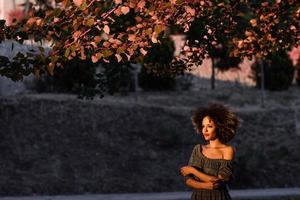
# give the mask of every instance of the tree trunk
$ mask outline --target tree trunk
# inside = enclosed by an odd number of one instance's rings
[[[29,11],[30,4],[29,0],[26,0],[25,4],[25,8],[24,11],[26,15]]]
[[[211,58],[212,63],[211,68],[212,68],[211,81],[211,89],[214,90],[215,88],[215,62],[213,58]]]
[[[259,59],[258,62],[260,66],[261,72],[261,107],[264,108],[265,106],[265,82],[264,84],[265,80],[265,76],[263,63],[261,59]]]
[[[13,7],[14,11],[16,8],[16,4],[15,0],[13,0]]]

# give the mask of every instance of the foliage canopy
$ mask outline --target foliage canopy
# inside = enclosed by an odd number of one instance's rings
[[[291,47],[299,45],[300,37],[300,2],[296,0],[283,1],[279,0],[251,0],[229,1],[212,0],[202,1],[190,0],[186,1],[180,0],[164,0],[160,1],[154,0],[38,0],[36,4],[26,8],[28,12],[25,18],[21,20],[15,20],[8,26],[4,20],[0,20],[0,42],[11,39],[22,43],[27,40],[37,41],[38,47],[36,52],[18,53],[14,59],[9,59],[4,56],[0,56],[0,74],[15,80],[21,80],[23,76],[32,73],[38,76],[42,73],[53,75],[55,68],[63,67],[66,62],[73,59],[90,60],[94,63],[109,63],[114,62],[121,63],[136,62],[143,63],[145,57],[152,46],[160,44],[162,39],[172,34],[171,26],[183,32],[188,32],[193,22],[200,22],[199,27],[195,29],[196,36],[188,39],[180,56],[174,57],[171,63],[174,67],[167,68],[165,72],[171,74],[181,72],[189,68],[194,64],[200,64],[210,50],[219,46],[226,40],[228,47],[231,56],[240,58],[247,57],[251,58],[254,56],[260,58],[264,57],[273,52],[290,49]],[[42,44],[49,44],[50,48],[49,53]]]

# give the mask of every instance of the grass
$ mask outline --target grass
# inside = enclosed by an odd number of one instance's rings
[[[260,109],[262,104],[262,98],[263,94],[262,91],[256,88],[237,84],[223,82],[217,86],[216,89],[212,90],[208,87],[195,89],[195,88],[189,91],[172,91],[150,92],[144,92],[132,93],[127,96],[122,96],[118,95],[112,96],[105,96],[101,101],[113,101],[126,103],[130,102],[142,104],[171,107],[188,107],[193,108],[211,102],[220,102],[238,109]],[[273,108],[300,105],[300,87],[296,85],[292,85],[287,91],[264,91],[264,100],[265,108]]]

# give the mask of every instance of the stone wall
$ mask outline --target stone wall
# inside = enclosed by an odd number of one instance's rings
[[[179,168],[186,163],[195,144],[201,142],[200,137],[196,135],[190,122],[191,109],[172,108],[129,103],[102,101],[82,101],[75,98],[60,95],[54,96],[29,95],[16,97],[0,97],[0,195],[67,194],[124,192],[146,192],[179,191],[186,190],[179,173]],[[270,110],[257,110],[247,111],[239,110],[238,114],[244,121],[232,143],[237,150],[235,169],[235,178],[230,187],[235,188],[300,186],[300,177],[297,172],[300,168],[300,160],[298,154],[300,150],[300,136],[295,133],[294,109],[288,108],[279,108]]]

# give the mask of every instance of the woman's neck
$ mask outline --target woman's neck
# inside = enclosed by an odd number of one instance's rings
[[[212,148],[224,147],[224,145],[218,138],[214,140],[209,140],[208,146]]]

